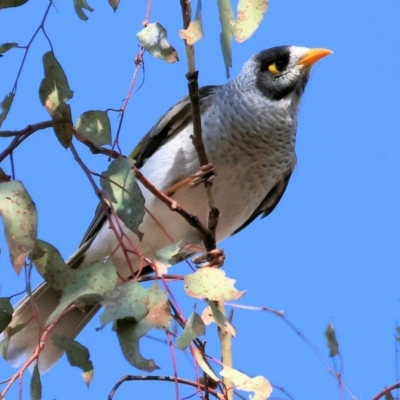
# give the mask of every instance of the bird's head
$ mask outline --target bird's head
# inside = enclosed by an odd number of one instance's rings
[[[279,46],[262,51],[254,56],[245,64],[242,73],[246,75],[250,72],[255,79],[255,84],[258,90],[262,92],[269,100],[280,100],[294,96],[298,98],[301,96],[308,81],[310,70],[314,63],[333,52],[329,50],[318,48],[314,49],[310,49],[302,47],[288,46]]]

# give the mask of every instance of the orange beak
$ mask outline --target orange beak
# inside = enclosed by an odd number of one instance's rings
[[[316,49],[311,49],[298,61],[298,65],[300,65],[304,67],[307,67],[312,65],[320,59],[333,53],[331,50],[322,48],[314,48]]]

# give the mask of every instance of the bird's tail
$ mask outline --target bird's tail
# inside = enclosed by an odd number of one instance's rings
[[[23,324],[23,329],[11,336],[7,350],[3,352],[4,358],[13,366],[18,367],[31,357],[35,349],[39,344],[45,325],[46,321],[55,308],[59,304],[60,293],[55,290],[47,283],[43,282],[32,292],[32,296],[27,296],[18,303],[15,308],[10,326],[15,327],[20,324]],[[57,323],[45,341],[45,347],[41,352],[38,360],[40,372],[44,372],[51,368],[63,354],[62,350],[53,344],[52,339],[52,334],[63,335],[74,339],[87,324],[94,315],[99,310],[100,306],[95,306],[85,311],[75,309],[63,316]]]

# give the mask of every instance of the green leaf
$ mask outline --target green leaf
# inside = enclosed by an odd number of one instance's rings
[[[8,42],[0,45],[0,54],[2,54],[19,45],[18,44],[18,43],[13,42],[9,43]]]
[[[70,144],[72,139],[72,131],[73,127],[71,111],[70,106],[64,103],[60,103],[56,114],[52,115],[53,124],[53,128],[59,141],[63,147],[67,148]]]
[[[4,331],[7,327],[11,321],[13,312],[14,312],[12,305],[11,306],[10,298],[0,298],[0,333]]]
[[[391,393],[392,392],[389,392],[385,394],[385,400],[395,400],[395,399]]]
[[[107,112],[103,111],[95,111],[92,110],[82,113],[76,124],[75,130],[83,137],[91,142],[97,146],[107,145],[111,144],[111,126],[110,121],[108,117]]]
[[[6,328],[3,334],[3,335],[7,335],[8,338],[10,338],[17,333],[23,329],[26,325],[25,323],[21,323],[14,326],[10,326]]]
[[[6,95],[2,102],[0,104],[2,111],[0,114],[0,127],[8,115],[8,114],[14,98],[15,94],[12,92],[11,92],[7,95]]]
[[[84,346],[78,342],[70,338],[65,336],[61,336],[54,334],[52,336],[52,340],[54,344],[65,352],[68,360],[71,366],[75,366],[79,368],[83,371],[82,376],[87,386],[89,386],[93,377],[93,364],[90,359],[90,355],[88,349]]]
[[[108,0],[108,1],[110,5],[113,9],[113,10],[115,13],[117,9],[120,2],[120,0]]]
[[[0,355],[5,359],[6,359],[7,351],[8,353],[8,348],[10,340],[8,337],[6,337],[1,341],[0,342]],[[0,399],[1,400],[1,396]]]
[[[268,0],[239,0],[237,10],[237,16],[235,33],[235,37],[238,42],[242,42],[246,40],[253,35],[253,34],[260,25],[262,21],[268,6]]]
[[[42,386],[40,378],[40,372],[39,374],[38,364],[36,363],[34,367],[30,384],[30,392],[31,400],[40,400],[42,397]]]
[[[236,330],[233,326],[223,314],[219,311],[217,307],[213,301],[208,301],[209,310],[210,310],[214,321],[223,331],[228,333],[235,338],[236,334]]]
[[[181,239],[178,243],[174,243],[156,251],[156,259],[167,265],[171,265],[176,263],[182,260],[182,258],[180,254],[181,251],[184,247],[183,242]]]
[[[235,26],[234,15],[230,0],[218,0],[217,2],[218,4],[219,18],[222,29],[222,31],[220,34],[220,43],[223,55],[225,65],[226,69],[226,76],[228,79],[230,75],[229,70],[232,66],[231,42],[235,31]]]
[[[45,76],[41,82],[39,90],[39,96],[42,104],[49,113],[53,121],[53,127],[57,137],[61,144],[66,148],[70,145],[72,138],[72,130],[73,126],[70,106],[66,104],[66,101],[72,98],[73,92],[70,90],[67,78],[60,64],[55,57],[52,51],[50,51],[44,54],[43,59],[44,72]]]
[[[253,400],[264,400],[269,398],[272,391],[272,386],[266,378],[259,376],[252,378],[230,367],[224,365],[220,375],[230,380],[234,385],[237,389],[249,392],[254,392],[254,395],[250,397]]]
[[[31,257],[32,261],[40,275],[56,290],[62,293],[63,291],[69,276],[73,271],[64,261],[58,250],[50,244],[44,241],[38,239],[35,244]]]
[[[330,350],[330,357],[333,357],[339,354],[338,343],[336,337],[335,331],[332,323],[329,323],[327,328],[325,332],[325,334],[327,341],[328,346]]]
[[[85,21],[89,19],[88,18],[82,9],[85,9],[89,11],[89,12],[93,12],[94,10],[87,2],[86,0],[74,0],[74,5],[75,11],[78,16],[80,19]]]
[[[17,7],[22,5],[28,2],[28,0],[0,0],[0,9],[8,8],[13,7]]]
[[[115,268],[111,261],[107,259],[107,262],[96,262],[90,265],[84,265],[75,270],[70,269],[68,278],[58,305],[49,317],[45,325],[46,326],[56,320],[64,310],[68,308],[71,304],[76,303],[84,305],[95,304],[104,300],[104,294],[113,290],[117,282],[118,278]]]
[[[167,39],[167,32],[163,26],[160,23],[156,22],[147,25],[144,29],[137,33],[137,37],[145,49],[147,51],[155,57],[163,60],[167,62],[172,63],[178,61],[178,56],[177,52],[174,47],[170,45]]]
[[[143,235],[139,230],[139,226],[143,220],[144,214],[144,204],[145,200],[136,181],[136,178],[132,169],[135,162],[129,158],[121,157],[112,161],[106,171],[102,173],[102,177],[100,181],[101,186],[105,194],[105,198],[111,201],[114,209],[118,217],[123,221],[127,228],[136,233],[140,240]]]
[[[186,294],[192,297],[203,299],[205,298],[210,300],[219,301],[227,301],[236,300],[244,295],[246,291],[239,291],[233,286],[236,280],[225,277],[225,272],[221,269],[205,267],[200,269],[194,273],[189,274],[185,277],[184,284]]]
[[[153,359],[146,359],[140,354],[139,347],[139,342],[141,337],[147,334],[148,331],[153,328],[162,330],[166,330],[169,326],[171,322],[171,316],[167,297],[156,282],[150,289],[146,290],[147,294],[147,298],[143,300],[148,307],[149,311],[145,318],[138,322],[127,319],[116,321],[114,328],[117,334],[123,354],[129,363],[137,368],[150,372],[158,368]]]
[[[132,280],[122,285],[117,286],[114,290],[105,295],[105,299],[102,304],[106,309],[100,317],[101,327],[102,328],[110,322],[118,320],[118,319],[131,318],[137,322],[143,319],[148,314],[149,310],[145,304],[148,302],[148,292],[136,281]]]
[[[178,339],[176,344],[177,348],[182,349],[182,350],[189,346],[192,341],[198,337],[205,335],[205,325],[200,316],[196,313],[194,308],[190,316],[186,322],[186,324],[181,336]]]
[[[16,272],[19,273],[24,265],[26,259],[34,248],[37,234],[37,214],[35,205],[28,193],[20,181],[0,182],[0,214],[2,217],[11,261]]]
[[[201,0],[198,0],[197,4],[195,21],[191,21],[187,29],[183,30],[179,30],[179,36],[186,41],[188,45],[192,45],[204,37],[201,16]]]
[[[21,324],[17,324],[15,327],[8,325],[4,331],[3,331],[1,336],[3,339],[0,343],[0,355],[5,359],[7,359],[7,355],[8,347],[10,342],[10,338],[17,333],[23,329],[26,325],[27,324],[23,323]]]

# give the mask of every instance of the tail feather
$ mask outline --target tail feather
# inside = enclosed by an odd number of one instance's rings
[[[59,302],[60,293],[55,290],[47,283],[43,281],[32,293],[32,297],[27,296],[16,305],[12,320],[10,325],[14,327],[20,324],[25,324],[24,328],[10,338],[10,342],[5,357],[13,367],[19,367],[31,356],[38,344],[43,333],[44,324]],[[70,337],[74,339],[81,331],[100,308],[100,306],[95,306],[85,311],[75,309],[68,313],[57,323],[45,342],[45,347],[39,357],[39,369],[41,373],[45,372],[53,366],[62,355],[63,351],[52,343],[51,337],[53,333]]]

